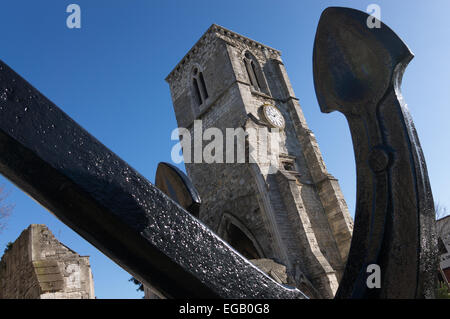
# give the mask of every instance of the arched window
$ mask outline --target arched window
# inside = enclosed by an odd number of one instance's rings
[[[205,81],[202,73],[198,68],[194,68],[192,78],[193,92],[194,98],[198,106],[199,106],[205,103],[205,102],[208,97],[208,93],[206,87]]]
[[[228,241],[231,246],[248,259],[257,259],[261,258],[254,244],[246,234],[231,222],[228,226],[227,233]]]
[[[241,254],[248,259],[257,259],[264,258],[263,252],[261,248],[254,237],[248,229],[236,218],[230,214],[225,213],[219,226],[218,233],[222,238],[226,241],[236,250]]]
[[[259,64],[257,60],[251,53],[247,51],[244,55],[244,63],[250,83],[253,89],[259,92],[263,92],[268,94],[268,88]]]

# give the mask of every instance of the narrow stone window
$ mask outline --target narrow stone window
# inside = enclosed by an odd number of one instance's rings
[[[252,61],[250,62],[253,73],[256,76],[254,76],[256,81],[256,85],[259,89],[260,91],[261,89],[261,87],[259,79],[258,81],[257,70],[255,64],[255,63],[256,62]]]
[[[205,82],[202,72],[200,72],[199,75],[199,77],[203,93],[203,95],[205,99],[205,101],[208,97],[208,93],[207,91]]]
[[[202,72],[195,68],[193,71],[193,93],[196,101],[199,106],[205,103],[206,99],[208,98],[208,94],[204,77],[203,76]]]
[[[201,95],[200,92],[196,77],[195,79],[194,77],[193,81],[194,93],[195,99],[198,105],[201,105],[202,103]]]
[[[249,51],[244,54],[244,63],[250,83],[252,87],[255,91],[261,92],[269,94],[267,85],[265,81],[264,75],[257,60]]]
[[[288,171],[295,171],[295,166],[293,162],[289,161],[284,161],[283,164],[284,169]]]
[[[283,169],[290,172],[297,172],[297,170],[295,162],[295,157],[284,154],[280,154],[280,163],[281,169]]]

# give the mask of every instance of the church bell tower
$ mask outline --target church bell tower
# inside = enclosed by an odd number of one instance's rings
[[[182,137],[183,152],[187,173],[200,194],[202,205],[197,217],[239,252],[258,266],[271,263],[286,271],[284,277],[265,269],[276,280],[299,288],[311,298],[333,298],[344,270],[354,225],[337,180],[328,173],[314,135],[308,128],[298,100],[295,96],[279,51],[214,24],[206,32],[168,76],[166,80],[169,84],[178,126],[191,134]],[[205,132],[209,128],[214,128],[215,132],[222,132],[224,154],[214,153],[214,161],[199,158],[198,131]],[[268,139],[264,134],[247,134],[244,138],[245,160],[238,158],[240,135],[231,138],[234,148],[231,158],[227,133],[238,132],[237,128],[247,132],[267,132]],[[213,136],[201,136],[204,147]],[[268,156],[259,156],[261,150],[267,150]]]

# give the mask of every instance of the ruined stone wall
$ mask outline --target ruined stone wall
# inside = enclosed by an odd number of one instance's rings
[[[40,289],[35,269],[31,260],[30,234],[30,230],[28,227],[14,243],[11,249],[4,254],[0,262],[0,299],[38,299],[40,295]]]
[[[93,279],[88,257],[79,255],[58,241],[46,226],[33,224],[26,229],[13,244],[11,248],[5,253],[0,262],[0,299],[95,299]]]

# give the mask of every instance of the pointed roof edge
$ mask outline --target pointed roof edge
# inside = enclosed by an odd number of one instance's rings
[[[168,83],[170,77],[180,69],[190,58],[192,52],[203,44],[204,39],[209,33],[214,32],[219,32],[228,36],[235,37],[239,39],[253,44],[258,47],[263,47],[281,56],[281,51],[278,50],[266,45],[235,32],[219,25],[213,23],[205,32],[200,38],[185,55],[180,61],[172,70],[165,79]]]

